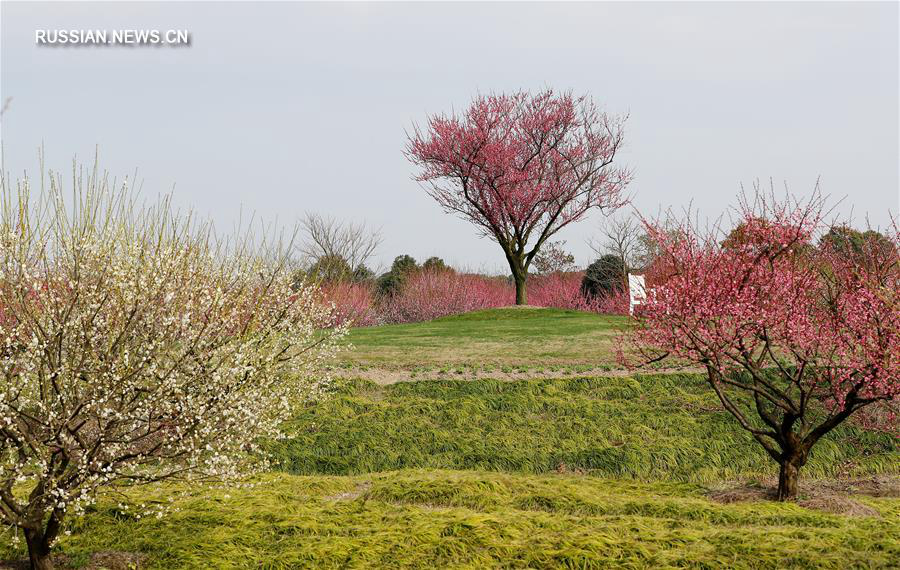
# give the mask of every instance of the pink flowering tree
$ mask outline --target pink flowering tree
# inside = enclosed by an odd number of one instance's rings
[[[630,171],[611,165],[623,141],[623,119],[602,114],[589,99],[547,90],[536,94],[520,92],[509,95],[478,96],[464,113],[431,116],[425,129],[415,128],[405,154],[420,170],[417,179],[425,184],[429,193],[446,211],[455,213],[474,224],[482,234],[493,238],[502,248],[516,284],[516,304],[526,304],[526,281],[530,264],[547,240],[566,225],[582,219],[593,207],[611,211],[626,202],[622,192],[630,178]]]
[[[723,406],[780,466],[777,499],[786,500],[796,498],[798,475],[816,442],[854,414],[880,418],[889,429],[896,429],[890,409],[900,393],[900,269],[897,228],[884,240],[863,244],[855,256],[843,255],[825,240],[816,247],[813,238],[828,229],[822,217],[823,201],[817,197],[804,204],[759,197],[741,204],[739,230],[723,241],[719,232],[700,232],[689,221],[680,225],[676,232],[659,230],[647,224],[660,249],[665,270],[639,310],[635,339],[644,353],[658,358],[670,354],[692,361],[704,369],[710,386]]]

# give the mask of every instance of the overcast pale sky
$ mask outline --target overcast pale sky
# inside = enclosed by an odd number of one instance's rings
[[[717,216],[733,203],[741,185],[771,178],[801,196],[809,193],[818,177],[825,193],[844,200],[843,209],[884,226],[900,201],[900,143],[898,139],[898,3],[476,3],[454,4],[372,3],[18,3],[0,3],[0,97],[14,97],[1,125],[6,167],[14,174],[36,169],[36,148],[44,143],[50,167],[67,169],[74,154],[89,161],[99,145],[102,166],[120,175],[138,170],[148,196],[174,189],[177,202],[212,217],[220,227],[229,227],[243,210],[290,225],[308,209],[383,227],[385,239],[378,256],[382,266],[403,252],[421,259],[437,254],[457,266],[506,272],[502,252],[465,222],[446,214],[412,180],[413,170],[402,154],[406,129],[432,112],[463,108],[475,93],[549,87],[589,94],[609,113],[630,113],[621,161],[634,169],[634,205],[643,212],[691,203],[704,215]],[[51,47],[35,45],[35,29],[123,29],[189,29],[191,47]],[[602,217],[596,214],[559,234],[582,266],[591,260],[586,242]]]

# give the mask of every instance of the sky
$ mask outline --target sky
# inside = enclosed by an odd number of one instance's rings
[[[625,147],[616,158],[634,170],[632,207],[645,214],[690,206],[702,216],[717,217],[735,203],[739,191],[759,180],[807,197],[816,185],[858,224],[886,225],[900,207],[899,3],[395,3],[105,2],[24,3],[0,2],[0,99],[12,98],[1,122],[4,164],[13,177],[38,171],[37,150],[43,144],[48,168],[67,171],[74,158],[89,164],[98,148],[101,166],[118,176],[137,172],[145,197],[172,192],[176,203],[210,218],[222,229],[253,212],[261,219],[291,227],[307,210],[381,228],[384,239],[374,264],[383,268],[398,254],[410,254],[420,260],[436,254],[459,268],[507,273],[502,251],[467,222],[442,211],[413,178],[416,171],[403,155],[407,131],[433,113],[464,109],[475,94],[552,88],[588,95],[608,114],[628,114]],[[108,46],[56,47],[35,45],[37,29],[187,29],[192,37],[190,46]],[[586,242],[597,233],[604,216],[597,212],[557,234],[583,267],[594,257]]]

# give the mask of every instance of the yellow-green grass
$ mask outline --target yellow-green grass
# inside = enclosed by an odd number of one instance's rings
[[[349,477],[269,475],[255,489],[222,490],[196,489],[175,501],[177,511],[161,519],[135,516],[134,504],[165,499],[171,488],[129,494],[130,510],[122,511],[114,500],[103,500],[72,526],[72,534],[62,538],[57,549],[79,565],[93,552],[111,550],[146,553],[148,568],[508,568],[886,568],[900,560],[900,498],[859,498],[875,516],[857,517],[829,514],[795,505],[763,502],[722,505],[705,498],[703,488],[688,484],[644,483],[575,476],[415,470]],[[0,534],[0,558],[24,557],[23,547],[14,547]]]
[[[486,379],[403,382],[382,387],[367,381],[349,381],[326,401],[302,409],[287,427],[290,437],[270,446],[280,469],[298,474],[355,474],[410,468],[462,469],[538,473],[553,471],[563,465],[599,476],[644,480],[710,482],[738,478],[774,476],[778,467],[759,446],[720,406],[700,375],[679,373],[638,376],[502,381]],[[869,432],[848,422],[818,442],[801,474],[801,478],[900,473],[900,447],[893,436]]]
[[[441,318],[429,322],[357,328],[352,330],[348,339],[354,348],[340,356],[342,364],[394,368],[457,365],[482,367],[487,366],[520,365],[594,366],[615,367],[616,338],[627,322],[626,317],[602,315],[580,311],[543,308],[510,308],[485,310]]]

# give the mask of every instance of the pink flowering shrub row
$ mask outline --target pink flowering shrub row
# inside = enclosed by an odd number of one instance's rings
[[[529,278],[528,293],[529,304],[537,306],[571,309],[594,312],[602,314],[628,314],[629,299],[624,290],[604,297],[592,299],[587,298],[581,294],[581,283],[585,272],[579,272],[554,273],[547,275],[533,276]]]
[[[581,294],[580,288],[583,277],[583,272],[568,272],[564,273],[553,273],[546,275],[530,276],[528,280],[528,301],[529,305],[561,308],[587,310],[589,303]]]
[[[322,285],[322,294],[326,300],[335,304],[335,318],[341,323],[351,320],[355,326],[368,326],[380,324],[418,322],[483,309],[509,306],[515,303],[515,287],[506,278],[453,272],[444,270],[421,270],[410,274],[397,292],[393,296],[380,298],[371,283],[330,283]],[[624,293],[600,299],[586,299],[580,292],[583,271],[530,276],[528,282],[528,300],[530,305],[537,306],[581,310],[607,314],[625,314],[628,310],[628,299]]]
[[[380,324],[381,320],[375,305],[374,287],[370,282],[356,283],[345,281],[322,284],[321,292],[326,301],[333,303],[335,307],[333,315],[336,324],[342,324],[346,322],[352,322],[354,326],[369,326]]]
[[[380,304],[383,321],[391,323],[418,322],[454,314],[458,314],[486,308],[505,306],[515,303],[515,289],[502,278],[493,278],[470,274],[463,274],[445,270],[429,271],[425,270],[412,273],[397,293],[391,297],[383,300]]]

